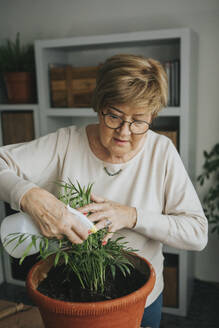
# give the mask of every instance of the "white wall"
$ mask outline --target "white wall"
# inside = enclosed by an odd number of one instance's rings
[[[197,59],[198,69],[198,94],[197,127],[196,160],[196,176],[200,173],[203,160],[202,153],[204,149],[209,150],[219,139],[219,107],[218,103],[219,85],[219,0],[213,0],[107,0],[0,0],[0,38],[10,37],[14,38],[17,32],[21,32],[21,37],[25,42],[40,39],[102,34],[167,28],[189,27],[197,33],[199,40],[199,54]],[[196,260],[195,273],[197,278],[210,281],[219,281],[219,263],[218,258],[219,238],[210,235],[209,244],[203,252],[196,254]],[[201,198],[204,191],[198,189]]]

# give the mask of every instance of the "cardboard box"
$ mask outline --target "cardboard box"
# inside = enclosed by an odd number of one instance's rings
[[[3,111],[1,114],[2,133],[3,143],[5,145],[13,144],[18,143],[25,142],[33,140],[35,135],[34,126],[33,112],[31,111]]]
[[[178,150],[178,132],[174,130],[153,130],[157,133],[164,135],[172,140],[173,143]]]
[[[96,85],[96,78],[98,70],[100,66],[90,67],[73,67],[68,65],[63,67],[50,66],[50,76],[51,98],[51,103],[52,107],[91,107],[91,103],[92,95],[94,89]]]
[[[177,268],[175,267],[165,267],[164,270],[164,281],[163,300],[163,306],[168,307],[172,307],[177,308],[179,307],[178,292],[178,285],[179,283],[178,279]]]

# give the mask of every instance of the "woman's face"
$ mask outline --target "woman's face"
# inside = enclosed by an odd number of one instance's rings
[[[146,134],[147,133],[139,134],[135,134],[131,132],[129,123],[124,123],[121,127],[116,129],[112,129],[107,126],[104,121],[104,115],[101,113],[112,115],[112,119],[117,119],[116,116],[126,121],[132,122],[136,120],[139,121],[144,121],[150,124],[151,123],[152,115],[147,113],[144,108],[135,108],[131,106],[127,105],[116,105],[104,108],[99,114],[99,136],[101,144],[109,154],[112,160],[120,159],[126,161],[133,157],[141,148],[143,146]],[[146,129],[148,131],[149,125],[145,124]]]

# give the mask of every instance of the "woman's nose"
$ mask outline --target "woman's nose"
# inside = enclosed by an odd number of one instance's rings
[[[123,136],[127,135],[130,135],[131,133],[130,127],[130,123],[128,122],[126,122],[124,121],[121,127],[119,127],[116,131],[121,135],[125,135]]]

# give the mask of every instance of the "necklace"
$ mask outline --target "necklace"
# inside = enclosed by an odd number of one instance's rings
[[[115,173],[111,173],[106,169],[108,168],[104,167],[104,170],[108,176],[114,176],[120,174],[121,171],[122,173],[122,169],[120,169],[116,172]]]

